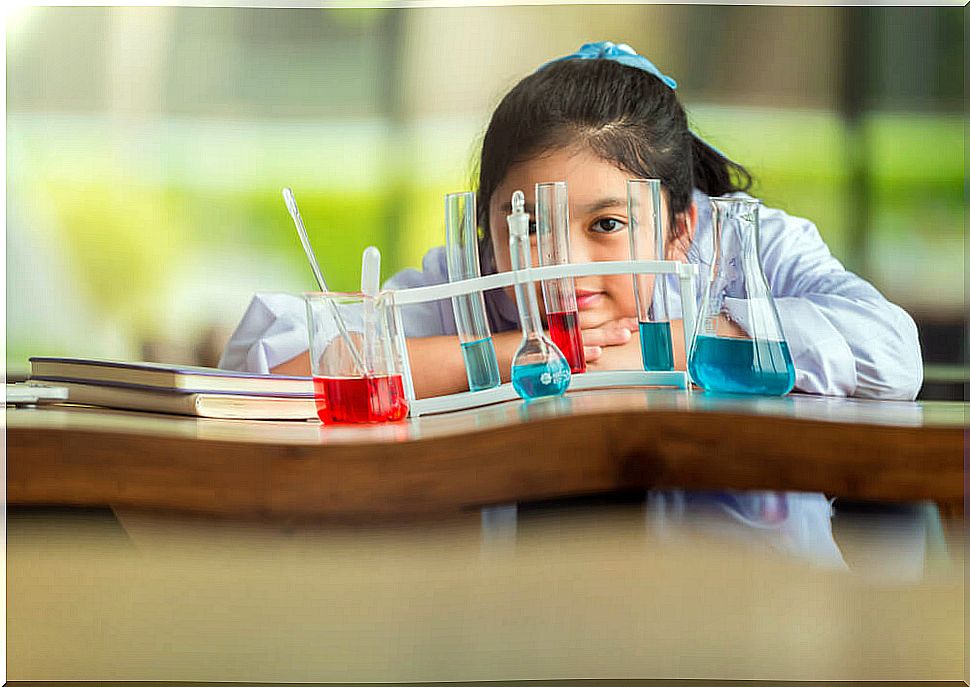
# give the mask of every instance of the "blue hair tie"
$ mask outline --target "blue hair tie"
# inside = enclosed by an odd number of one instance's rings
[[[574,59],[605,59],[642,70],[657,77],[672,90],[676,90],[677,82],[671,77],[664,74],[647,58],[637,53],[627,44],[616,44],[610,41],[602,41],[584,44],[574,53],[546,62],[538,68],[537,72],[556,62]],[[692,131],[692,134],[721,156],[727,158],[722,152]]]
[[[657,77],[674,91],[677,87],[677,82],[672,78],[663,74],[650,60],[643,56],[638,54],[628,44],[616,44],[610,41],[601,41],[583,44],[577,52],[550,61],[540,66],[536,71],[540,71],[551,64],[562,61],[573,59],[604,59],[612,61],[628,66],[640,69]]]

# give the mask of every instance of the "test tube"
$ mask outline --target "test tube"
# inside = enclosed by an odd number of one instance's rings
[[[452,297],[456,324],[470,390],[478,391],[497,386],[501,383],[497,359],[485,310],[483,292]],[[476,205],[475,194],[471,192],[448,193],[445,198],[447,267],[450,282],[481,277],[481,270],[479,260]]]
[[[673,354],[667,295],[666,275],[633,274],[633,282],[637,311],[643,366],[646,371],[669,371],[674,369]],[[661,203],[661,182],[657,179],[629,179],[627,183],[627,203],[628,207],[630,256],[632,260],[663,260],[665,255],[664,248],[664,226]]]
[[[586,372],[587,366],[579,324],[574,279],[570,278],[558,278],[542,281],[543,296],[550,337],[566,357],[572,373]],[[536,213],[539,262],[540,266],[569,264],[569,228],[567,182],[536,183]]]

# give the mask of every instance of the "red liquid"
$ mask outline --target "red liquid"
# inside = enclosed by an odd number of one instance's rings
[[[584,348],[578,323],[578,315],[576,311],[571,312],[547,313],[547,321],[550,337],[565,356],[572,373],[581,373],[586,371],[587,367]]]
[[[351,423],[374,423],[403,420],[407,415],[408,405],[403,389],[403,380],[401,374],[360,377],[313,377],[314,393],[319,419],[326,424]]]

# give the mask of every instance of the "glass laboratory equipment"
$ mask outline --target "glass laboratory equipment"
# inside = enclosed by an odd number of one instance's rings
[[[458,334],[465,365],[470,391],[478,391],[497,386],[501,381],[495,350],[486,315],[483,292],[469,294],[452,298]],[[479,259],[476,202],[474,193],[470,192],[448,193],[445,198],[447,267],[450,282],[481,277],[481,271]]]
[[[542,329],[535,289],[531,281],[521,282],[517,280],[514,286],[523,339],[513,359],[511,371],[512,384],[516,392],[526,401],[540,397],[561,395],[567,390],[571,377],[570,366],[566,358],[557,346],[545,336]],[[521,191],[515,191],[512,198],[512,214],[508,216],[511,261],[513,270],[531,268],[531,247],[529,233],[529,215],[524,212],[525,198]]]
[[[566,357],[572,373],[586,372],[587,367],[579,323],[574,281],[572,277],[544,280],[542,285],[546,316],[550,337]],[[569,228],[567,182],[548,182],[536,184],[536,206],[537,240],[540,266],[569,264]]]
[[[404,390],[402,353],[403,345],[402,334],[396,327],[393,312],[393,293],[387,292],[371,295],[360,293],[317,292],[304,294],[308,320],[309,350],[317,416],[326,424],[359,423],[377,423],[402,420],[407,416],[409,406]],[[361,369],[359,360],[365,360],[365,368]]]
[[[772,395],[783,395],[793,388],[795,372],[787,342],[759,258],[758,216],[760,201],[749,197],[712,197],[714,251],[710,274],[704,289],[688,359],[688,371],[693,382],[709,391]]]
[[[670,371],[674,369],[673,351],[669,315],[666,275],[633,274],[633,284],[637,310],[643,367],[647,371]],[[661,202],[661,182],[657,179],[629,179],[627,183],[627,204],[629,223],[630,260],[663,260],[665,255],[664,248],[664,227]]]

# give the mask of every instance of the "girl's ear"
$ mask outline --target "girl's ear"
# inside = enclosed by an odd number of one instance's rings
[[[692,242],[696,230],[698,213],[696,203],[692,202],[687,210],[674,216],[675,224],[673,235],[673,239],[669,242],[666,250],[668,259],[686,262],[688,250]]]

